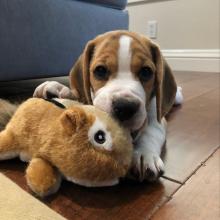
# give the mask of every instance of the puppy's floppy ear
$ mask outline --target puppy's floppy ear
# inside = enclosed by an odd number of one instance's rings
[[[157,118],[159,122],[164,115],[169,112],[174,102],[175,97],[177,88],[175,80],[171,70],[167,63],[163,57],[158,46],[155,44],[151,42],[151,51],[154,63],[155,63],[156,69],[156,79],[155,83],[156,93],[157,113]]]
[[[77,132],[77,130],[81,128],[85,125],[87,118],[85,111],[81,108],[77,107],[75,107],[64,111],[62,114],[60,119],[63,126],[66,132],[70,135],[71,135],[76,132]]]
[[[76,63],[73,67],[70,72],[70,79],[72,91],[77,100],[84,103],[88,104],[92,104],[91,92],[90,89],[90,70],[89,72],[90,67],[90,63],[93,53],[95,45],[94,41],[89,41],[80,57],[78,59]]]

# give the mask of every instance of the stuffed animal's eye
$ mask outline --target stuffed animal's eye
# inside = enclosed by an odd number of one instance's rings
[[[139,77],[141,81],[147,81],[151,78],[153,74],[151,68],[149,67],[143,67],[139,70],[138,74],[138,78]]]
[[[94,73],[95,77],[99,80],[105,80],[109,77],[108,76],[109,73],[106,67],[101,65],[100,65],[96,67],[94,71]]]
[[[95,133],[94,138],[94,139],[98,144],[102,144],[105,143],[106,139],[105,134],[105,132],[101,130],[99,130]]]

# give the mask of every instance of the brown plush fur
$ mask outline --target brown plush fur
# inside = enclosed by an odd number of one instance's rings
[[[130,137],[128,132],[122,128],[109,116],[104,112],[97,109],[93,106],[84,106],[79,104],[75,104],[67,109],[62,109],[49,102],[42,99],[32,98],[22,104],[15,113],[11,120],[6,127],[0,134],[0,160],[12,158],[18,156],[24,159],[32,159],[26,173],[29,186],[39,195],[47,195],[51,190],[54,191],[55,186],[59,180],[56,171],[57,168],[65,177],[82,180],[85,180],[98,183],[104,181],[110,181],[113,179],[125,176],[130,166],[132,154],[132,146]],[[90,143],[88,136],[88,131],[93,124],[97,117],[105,125],[107,130],[111,133],[112,141],[112,150],[106,150],[102,148],[94,146]]]
[[[36,192],[37,195],[42,196],[46,196],[45,192],[47,192],[47,194],[50,194],[56,191],[59,186],[60,182],[60,179],[58,171],[47,161],[43,159],[39,158],[33,158],[30,163],[27,169],[26,170],[26,176],[28,184],[32,190]]]

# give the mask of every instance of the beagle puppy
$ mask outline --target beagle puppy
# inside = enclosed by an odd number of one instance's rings
[[[163,58],[158,46],[146,37],[136,33],[125,31],[112,31],[98,36],[94,39],[88,42],[83,52],[70,72],[70,81],[71,89],[57,82],[46,82],[37,87],[34,93],[34,97],[42,97],[47,98],[48,94],[61,98],[75,99],[86,104],[92,104],[112,115],[120,121],[122,125],[130,129],[134,141],[134,150],[132,170],[132,175],[142,181],[145,179],[152,180],[156,180],[164,171],[164,164],[160,156],[162,147],[166,139],[166,122],[164,117],[169,111],[174,103],[177,89],[176,83],[174,77],[170,68]]]

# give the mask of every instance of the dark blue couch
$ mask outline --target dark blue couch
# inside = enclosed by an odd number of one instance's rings
[[[69,0],[0,0],[0,81],[6,81],[68,75],[69,70],[78,57],[87,41],[99,34],[110,30],[119,29],[128,29],[128,13],[124,10],[127,0],[87,0],[83,1]]]

